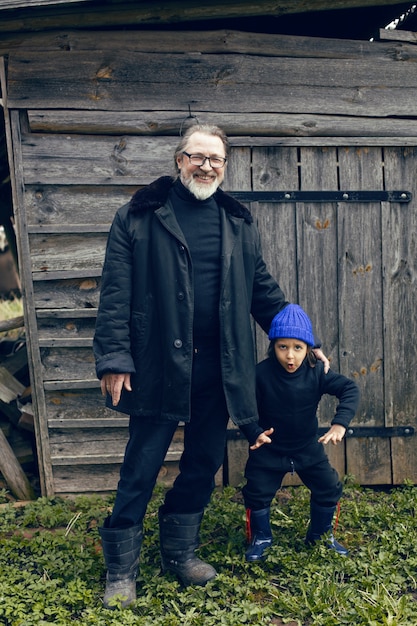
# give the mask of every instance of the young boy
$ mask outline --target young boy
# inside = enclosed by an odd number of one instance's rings
[[[250,442],[255,442],[250,448],[245,471],[247,482],[243,489],[243,493],[247,516],[247,533],[250,544],[246,552],[246,561],[254,561],[262,559],[265,549],[272,545],[272,535],[270,525],[270,504],[286,473],[295,471],[311,492],[310,509],[310,523],[305,540],[309,544],[313,544],[332,529],[333,516],[342,493],[342,485],[336,471],[329,463],[323,444],[330,442],[336,445],[343,440],[346,429],[357,410],[359,399],[359,390],[355,382],[340,374],[331,371],[324,375],[323,363],[315,362],[311,349],[315,344],[311,321],[301,306],[289,304],[273,319],[269,333],[270,344],[267,358],[257,365],[257,396],[259,416],[259,424],[240,427]],[[330,430],[318,439],[318,421],[316,413],[320,399],[325,394],[336,396],[339,400]],[[347,555],[348,551],[330,533],[329,546],[340,554]]]

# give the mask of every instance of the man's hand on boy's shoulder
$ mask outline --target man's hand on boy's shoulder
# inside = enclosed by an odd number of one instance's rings
[[[316,358],[324,363],[324,373],[327,374],[330,368],[330,364],[329,360],[324,354],[321,349],[322,348],[313,348],[313,352]]]

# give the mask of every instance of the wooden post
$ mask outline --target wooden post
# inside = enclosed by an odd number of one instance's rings
[[[35,495],[26,475],[23,471],[21,466],[15,456],[13,451],[2,430],[0,428],[0,470],[14,496],[21,500],[28,500],[35,499]]]

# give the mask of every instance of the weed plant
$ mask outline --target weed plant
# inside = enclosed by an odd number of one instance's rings
[[[101,600],[104,588],[105,572],[98,530],[112,506],[112,498],[90,497],[39,499],[23,507],[15,507],[7,501],[5,492],[0,492],[0,501],[5,501],[0,510],[0,624],[10,626],[213,626],[280,625],[290,623],[294,626],[412,626],[417,624],[417,488],[409,483],[385,492],[362,488],[347,480],[337,535],[338,539],[350,549],[350,556],[343,558],[327,548],[325,541],[309,549],[303,542],[308,522],[309,493],[304,487],[288,488],[278,493],[271,514],[274,542],[264,562],[255,564],[245,563],[244,511],[240,491],[229,487],[214,494],[204,517],[201,533],[200,556],[215,566],[220,575],[204,587],[182,587],[173,576],[160,576],[159,565],[158,509],[163,497],[162,488],[158,488],[149,506],[144,525],[145,532],[138,583],[138,599],[134,607],[122,610],[116,601],[114,611],[104,610]]]

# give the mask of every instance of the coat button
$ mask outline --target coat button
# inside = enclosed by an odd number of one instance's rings
[[[182,245],[179,245],[179,250],[181,254],[182,252],[182,255],[185,251],[185,249],[184,245],[180,244]]]
[[[183,340],[177,339],[174,342],[174,347],[177,348],[181,348],[183,344],[182,341]]]
[[[178,300],[184,300],[185,295],[183,291],[182,293],[181,291],[177,293],[177,296]]]

